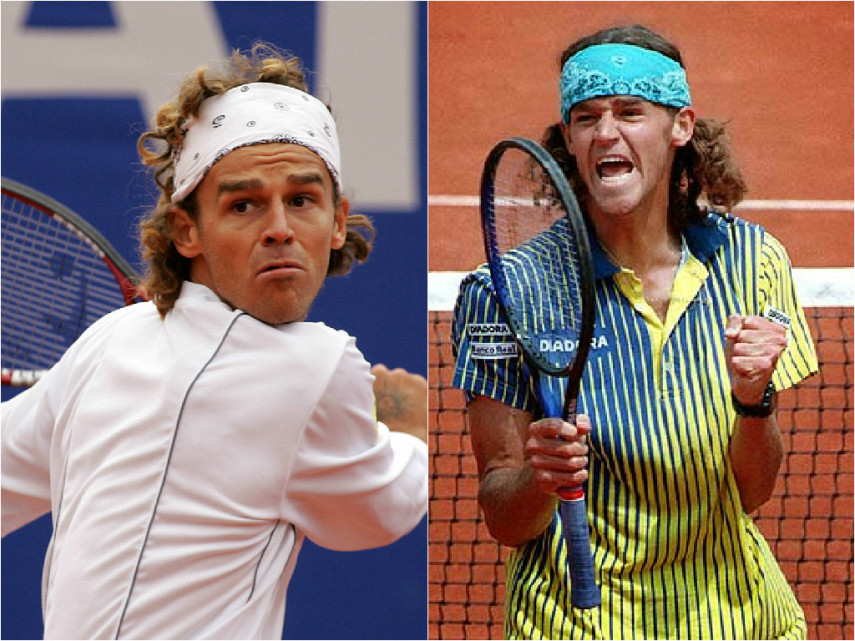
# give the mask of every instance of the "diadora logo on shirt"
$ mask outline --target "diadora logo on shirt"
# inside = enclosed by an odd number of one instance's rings
[[[575,353],[578,348],[579,340],[570,339],[548,338],[541,338],[539,341],[539,348],[541,352],[554,353],[560,352],[569,353]],[[592,337],[590,349],[593,350],[608,348],[609,344],[607,337],[603,335]]]
[[[508,325],[504,323],[487,323],[481,324],[477,323],[467,324],[467,332],[470,337],[491,336],[506,336],[511,337],[512,335],[511,331]]]

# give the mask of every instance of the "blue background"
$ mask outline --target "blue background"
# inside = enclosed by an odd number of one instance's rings
[[[138,266],[135,232],[136,222],[155,201],[149,176],[138,161],[135,142],[147,123],[140,101],[135,96],[37,95],[9,94],[4,87],[2,106],[2,140],[0,166],[3,175],[42,191],[85,217],[133,264]],[[426,142],[426,3],[418,3],[414,14],[417,22],[413,76],[418,83],[417,104],[412,105],[418,139],[397,144],[409,144],[418,152],[418,207],[408,211],[372,210],[361,207],[357,193],[352,199],[352,210],[371,216],[377,231],[376,247],[369,261],[347,276],[328,280],[309,317],[353,334],[367,359],[427,375],[424,317],[427,293]],[[402,639],[427,638],[427,525],[425,519],[414,531],[392,546],[363,552],[335,553],[306,542],[289,589],[283,638],[322,639]],[[260,38],[300,55],[308,69],[315,70],[318,57],[318,6],[311,2],[215,2],[214,6],[222,31],[224,58],[230,48],[245,48]],[[42,562],[51,531],[48,515],[2,539],[2,638],[42,638],[40,597]],[[26,21],[17,28],[45,34],[89,33],[118,28],[110,2],[37,2],[27,3]],[[105,51],[105,56],[127,56],[127,64],[145,64],[145,52]],[[27,51],[4,51],[4,67]],[[178,78],[192,69],[175,69]],[[382,45],[382,25],[378,25],[377,38]],[[348,107],[338,103],[337,114]]]

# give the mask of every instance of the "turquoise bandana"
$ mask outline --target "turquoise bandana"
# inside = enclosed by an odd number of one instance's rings
[[[574,105],[591,98],[620,95],[635,96],[660,105],[681,108],[692,104],[685,71],[679,63],[660,53],[638,46],[622,44],[603,44],[588,47],[572,56],[564,66],[559,85],[561,97],[561,115],[563,123],[568,123],[570,110]]]

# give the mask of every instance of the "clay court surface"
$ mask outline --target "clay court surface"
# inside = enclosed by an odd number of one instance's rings
[[[784,243],[796,268],[845,268],[853,265],[853,4],[848,2],[435,2],[429,4],[429,233],[429,267],[432,272],[463,272],[484,261],[476,198],[483,159],[494,142],[513,135],[538,139],[544,128],[558,119],[558,56],[572,40],[607,26],[642,22],[676,43],[682,51],[698,116],[727,120],[736,155],[749,186],[748,201],[736,214],[760,223]],[[810,310],[810,322],[819,346],[823,374],[782,400],[780,421],[789,455],[774,497],[756,516],[806,612],[809,638],[853,638],[852,573],[852,308],[848,306]],[[488,538],[476,504],[477,481],[461,394],[451,388],[450,312],[429,312],[432,475],[429,601],[431,638],[501,638],[501,605],[503,597],[503,550]]]
[[[753,201],[851,201],[853,196],[853,4],[844,2],[438,2],[429,6],[429,196],[476,196],[482,160],[493,143],[506,136],[517,135],[538,138],[545,126],[557,120],[558,55],[572,40],[602,27],[639,22],[659,31],[681,47],[698,115],[729,121],[733,145],[749,186],[747,198]],[[796,267],[839,267],[853,264],[853,217],[851,208],[831,211],[807,207],[800,210],[752,210],[740,215],[762,223],[785,244]],[[476,209],[435,205],[430,208],[430,270],[467,270],[483,259]]]

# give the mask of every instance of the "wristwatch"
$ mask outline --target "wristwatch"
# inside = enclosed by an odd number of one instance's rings
[[[755,418],[765,418],[771,415],[775,409],[777,404],[776,402],[777,398],[776,390],[771,380],[767,385],[760,403],[753,405],[746,405],[741,402],[731,393],[734,409],[739,416]]]

